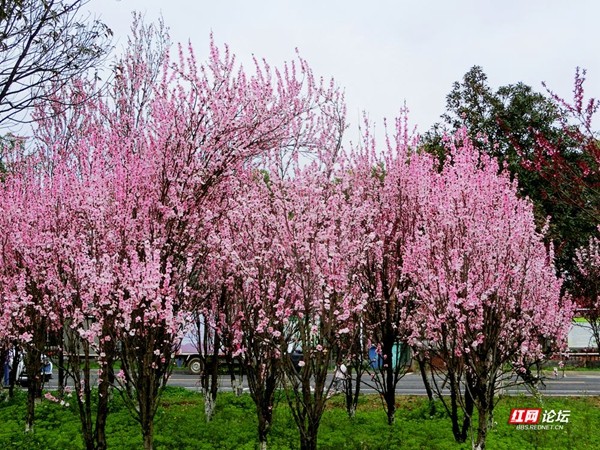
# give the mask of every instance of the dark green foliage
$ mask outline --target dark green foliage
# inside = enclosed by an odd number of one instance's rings
[[[592,164],[574,141],[565,132],[560,121],[562,113],[551,99],[521,82],[502,86],[494,91],[488,84],[487,77],[480,66],[474,66],[464,76],[461,82],[455,82],[446,100],[446,111],[442,116],[442,122],[437,124],[423,136],[422,146],[424,150],[436,155],[443,165],[447,154],[442,141],[444,133],[465,127],[474,144],[483,152],[495,156],[517,180],[520,192],[534,202],[536,217],[540,228],[545,224],[547,216],[551,217],[548,236],[555,246],[557,270],[562,273],[567,273],[567,287],[571,287],[572,261],[575,249],[585,244],[597,225],[597,219],[587,212],[585,205],[590,203],[598,204],[597,192],[587,190],[577,180],[582,176],[578,172]],[[574,172],[562,174],[561,183],[552,183],[553,176],[535,168],[540,155],[539,139],[540,135],[559,152]]]

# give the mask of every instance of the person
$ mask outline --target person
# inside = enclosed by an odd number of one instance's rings
[[[13,350],[11,347],[6,354],[6,358],[4,362],[4,368],[3,385],[7,388],[10,384],[10,373],[12,366],[14,354],[13,355]]]
[[[565,365],[564,361],[560,360],[558,364],[558,369],[562,371],[562,378],[566,378],[565,369]]]
[[[347,368],[342,362],[336,370],[334,374],[334,389],[336,393],[345,391],[345,385],[347,374]]]

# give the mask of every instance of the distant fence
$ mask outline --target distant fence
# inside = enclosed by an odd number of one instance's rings
[[[597,352],[573,352],[568,354],[568,357],[563,360],[566,367],[600,368],[600,354]]]

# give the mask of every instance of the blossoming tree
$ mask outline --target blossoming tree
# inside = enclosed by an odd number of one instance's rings
[[[501,172],[496,161],[476,151],[464,132],[460,132],[448,140],[449,160],[441,172],[432,182],[430,198],[417,234],[404,259],[404,269],[413,281],[418,300],[415,315],[413,340],[443,360],[451,393],[450,405],[446,406],[453,420],[453,431],[457,440],[465,440],[466,430],[460,429],[456,409],[464,404],[465,424],[470,423],[471,409],[476,407],[478,415],[478,429],[474,447],[480,449],[485,447],[487,429],[495,404],[494,397],[508,374],[524,375],[531,362],[545,357],[547,352],[564,350],[572,312],[571,301],[561,297],[561,280],[556,276],[551,253],[544,244],[542,234],[536,231],[531,202],[517,196],[516,184],[505,172]],[[442,397],[441,388],[434,377],[432,381]]]
[[[124,57],[117,63],[109,97],[97,99],[85,113],[98,127],[86,133],[70,134],[68,140],[62,139],[64,127],[57,126],[64,116],[53,114],[39,115],[46,123],[46,142],[61,143],[61,148],[46,147],[47,153],[64,154],[83,169],[77,174],[92,188],[101,192],[95,214],[85,217],[95,221],[86,230],[103,229],[96,237],[102,244],[86,241],[97,253],[83,249],[91,265],[88,269],[99,282],[90,284],[89,298],[111,318],[109,328],[97,321],[88,328],[77,331],[90,342],[119,342],[113,349],[122,362],[122,370],[115,378],[122,385],[121,393],[142,427],[145,448],[152,448],[153,422],[160,391],[170,375],[172,354],[179,342],[184,324],[190,314],[190,303],[196,294],[193,281],[198,274],[205,255],[204,232],[218,216],[216,197],[227,191],[227,181],[253,159],[269,152],[283,153],[302,145],[301,135],[322,132],[322,107],[336,101],[332,87],[315,80],[306,62],[300,59],[277,70],[256,61],[254,75],[247,75],[227,49],[222,53],[212,41],[208,63],[199,66],[191,49],[180,48],[177,59],[172,62],[165,48],[154,46],[155,33],[136,22],[131,44]],[[76,291],[78,277],[66,277],[65,281]]]
[[[365,124],[362,146],[355,151],[350,162],[351,182],[350,196],[354,211],[354,233],[368,235],[372,242],[366,246],[353,271],[353,280],[360,288],[367,301],[362,315],[362,343],[360,352],[370,355],[371,360],[368,369],[373,387],[380,393],[389,424],[395,422],[395,393],[398,382],[410,367],[411,351],[408,344],[412,328],[414,301],[410,280],[403,271],[404,256],[415,232],[422,209],[426,207],[426,199],[430,178],[434,170],[433,161],[429,156],[416,153],[416,140],[409,134],[406,112],[395,123],[393,135],[386,134],[385,144],[379,153],[370,125]]]
[[[227,326],[230,336],[226,350],[236,355],[241,361],[251,395],[256,405],[258,424],[258,437],[261,448],[266,448],[268,435],[272,425],[275,394],[280,385],[282,373],[281,367],[287,355],[285,337],[291,314],[287,296],[290,268],[286,266],[276,228],[279,224],[273,219],[271,207],[271,194],[263,172],[250,170],[238,177],[232,203],[223,220],[218,239],[219,247],[207,258],[221,268],[221,293],[225,295],[227,313],[220,316],[229,318]]]
[[[0,185],[0,296],[2,308],[0,319],[0,340],[11,342],[19,353],[24,353],[24,365],[28,375],[28,394],[26,424],[26,432],[33,429],[35,414],[35,400],[41,397],[42,383],[42,355],[45,351],[49,334],[59,327],[56,274],[52,265],[53,225],[52,211],[56,206],[54,193],[56,188],[46,170],[36,171],[33,164],[23,164],[13,170]],[[16,370],[16,359],[12,367]]]
[[[315,162],[296,173],[293,180],[273,180],[274,199],[273,210],[285,265],[290,271],[286,305],[290,319],[286,328],[286,340],[289,350],[301,351],[302,359],[296,367],[290,359],[286,359],[283,367],[285,372],[284,379],[290,407],[301,436],[301,448],[308,449],[316,448],[317,433],[330,388],[327,378],[328,371],[332,364],[338,365],[349,356],[346,336],[358,331],[352,319],[364,308],[364,298],[351,282],[350,270],[368,236],[353,235],[347,219],[354,212],[344,193],[348,186],[342,175],[334,181],[327,176],[333,172],[318,170]]]

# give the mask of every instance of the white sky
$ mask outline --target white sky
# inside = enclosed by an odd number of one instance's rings
[[[223,0],[92,0],[87,7],[114,30],[117,50],[125,45],[133,10],[144,13],[147,21],[153,21],[162,14],[174,42],[191,40],[199,61],[207,59],[209,34],[212,30],[217,44],[227,43],[241,62],[248,62],[252,53],[274,65],[294,58],[294,48],[298,48],[317,76],[332,77],[345,90],[350,126],[356,128],[362,110],[367,111],[370,118],[380,124],[383,117],[393,118],[405,101],[411,112],[411,120],[423,133],[444,113],[445,99],[453,82],[459,80],[474,65],[482,66],[492,88],[521,81],[542,92],[542,80],[558,93],[570,99],[575,66],[588,69],[587,94],[600,98],[600,1],[594,0],[401,0],[397,1],[313,0],[267,0],[263,1]]]

